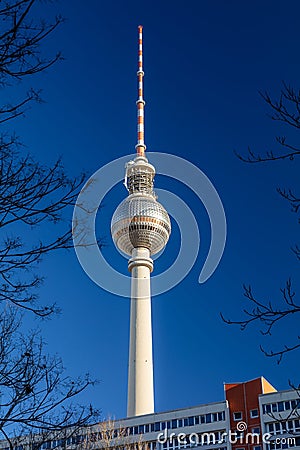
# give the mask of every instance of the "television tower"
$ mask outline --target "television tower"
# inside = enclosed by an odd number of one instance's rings
[[[117,208],[112,218],[111,227],[112,238],[117,248],[130,257],[128,264],[128,268],[131,273],[131,294],[130,335],[128,377],[127,417],[154,413],[154,407],[152,340],[151,307],[150,274],[153,269],[152,255],[156,254],[164,248],[169,238],[171,230],[170,219],[165,209],[157,200],[153,189],[155,169],[148,161],[145,155],[146,146],[144,142],[144,110],[145,102],[143,96],[143,55],[142,26],[138,26],[139,35],[138,68],[137,74],[138,80],[137,120],[137,143],[136,148],[137,156],[126,164],[125,185],[128,191],[128,196]]]

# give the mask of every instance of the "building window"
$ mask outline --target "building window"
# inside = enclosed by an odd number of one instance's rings
[[[194,417],[189,417],[188,420],[188,424],[189,426],[193,426],[194,424]]]
[[[284,402],[280,401],[282,402],[278,402],[278,412],[280,412],[284,411]]]
[[[252,428],[252,434],[260,434],[260,427],[254,427],[256,428]]]
[[[177,428],[177,419],[173,419],[171,422],[171,428],[173,429]]]
[[[253,418],[257,418],[259,416],[258,409],[253,409],[251,410],[250,411],[250,417]]]
[[[243,441],[242,440],[244,437],[244,432],[237,430],[236,429],[235,433],[237,440]]]
[[[205,423],[211,423],[211,415],[209,412],[207,415],[206,413],[205,420],[206,418]]]
[[[278,422],[276,422],[275,425],[275,432],[276,434],[281,433],[281,424]]]
[[[295,409],[300,408],[300,404],[299,400],[293,400],[292,399],[291,404],[292,409]]]
[[[160,422],[155,422],[154,426],[155,424],[155,430],[153,431],[157,431],[155,432],[160,431]]]
[[[242,420],[242,412],[234,412],[233,415],[234,421],[238,421]]]
[[[286,401],[285,404],[285,410],[287,410],[291,409],[290,402],[291,401]]]
[[[293,425],[293,421],[291,420],[290,419],[287,423],[287,432],[293,432],[293,427],[294,429]]]
[[[263,405],[263,413],[266,414],[271,413],[271,404],[267,404]]]
[[[261,450],[261,446],[259,444],[258,446],[254,446],[253,449],[254,450]]]
[[[224,411],[220,412],[218,414],[218,421],[226,420],[225,419],[225,415]]]

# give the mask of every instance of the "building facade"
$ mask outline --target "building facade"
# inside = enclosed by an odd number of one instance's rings
[[[68,430],[68,436],[54,436],[39,445],[28,443],[26,437],[18,440],[14,450],[44,450],[57,449],[66,450],[89,449],[94,450],[103,449],[126,450],[176,450],[192,448],[202,450],[274,450],[289,449],[300,450],[300,392],[297,388],[278,392],[263,376],[250,381],[239,383],[224,383],[224,400],[217,402],[163,412],[130,417],[116,420],[111,419],[81,430],[72,431]],[[1,450],[10,450],[6,442],[2,441],[0,445]]]
[[[271,435],[269,441],[265,446],[264,450],[285,449],[293,447],[296,448],[300,448],[300,393],[299,389],[292,389],[284,391],[267,393],[269,394],[259,396],[259,403],[262,429],[262,433],[269,434]]]
[[[145,446],[150,450],[177,450],[191,448],[198,448],[204,450],[272,450],[293,448],[300,450],[300,391],[296,389],[278,392],[265,378],[261,377],[245,382],[224,384],[224,400],[216,403],[211,403],[187,408],[123,419],[114,422],[114,438],[111,442],[112,446],[119,447],[119,450],[123,450],[127,447],[139,450],[139,446]],[[123,439],[118,438],[121,434]]]

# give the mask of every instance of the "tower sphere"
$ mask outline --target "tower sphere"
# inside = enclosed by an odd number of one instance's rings
[[[143,247],[149,249],[151,255],[154,255],[164,248],[169,238],[171,230],[171,225],[169,215],[161,204],[157,201],[153,195],[147,194],[133,193],[120,203],[112,217],[111,226],[111,231],[114,243],[123,252],[131,257],[133,248]]]

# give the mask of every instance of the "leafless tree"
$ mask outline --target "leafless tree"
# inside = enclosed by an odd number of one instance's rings
[[[81,179],[69,180],[66,176],[59,162],[49,169],[43,167],[28,156],[22,157],[11,151],[6,152],[2,149],[0,160],[0,172],[1,176],[0,191],[0,224],[2,238],[0,242],[0,301],[5,301],[29,310],[40,316],[48,316],[56,309],[56,305],[44,306],[36,304],[37,296],[37,289],[43,280],[42,276],[34,271],[44,255],[58,249],[67,248],[71,245],[70,223],[63,230],[59,223],[63,221],[63,211],[73,204],[77,195]],[[49,228],[49,223],[57,226],[58,235],[51,239],[47,239],[44,224]]]
[[[62,57],[60,52],[53,56],[48,58],[43,56],[41,50],[41,44],[63,21],[62,16],[57,16],[49,23],[43,19],[39,20],[34,19],[34,9],[40,0],[7,0],[0,3],[0,17],[1,21],[0,38],[0,87],[4,87],[18,84],[22,79],[44,71],[51,66]],[[13,103],[9,102],[0,107],[0,123],[4,123],[13,118],[23,115],[26,109],[32,101],[40,101],[40,93],[31,88],[23,97]]]
[[[89,428],[86,433],[86,439],[83,440],[82,450],[87,449],[85,450],[100,449],[107,450],[111,449],[116,450],[149,450],[149,445],[143,438],[143,434],[135,435],[129,435],[129,429],[123,423],[110,418],[108,418]]]
[[[94,417],[94,411],[90,408],[74,406],[72,400],[90,384],[91,380],[88,376],[74,380],[65,375],[61,360],[57,357],[50,357],[44,353],[44,346],[40,333],[36,331],[24,334],[22,330],[22,322],[20,314],[15,308],[7,308],[0,313],[0,393],[0,435],[6,439],[11,450],[18,444],[22,443],[27,445],[35,443],[39,446],[51,437],[52,440],[66,438],[75,433],[81,427],[87,423],[88,419]]]
[[[45,167],[28,155],[23,155],[23,149],[20,141],[15,134],[10,135],[3,129],[0,135],[0,224],[1,230],[0,253],[0,301],[8,301],[14,304],[33,311],[40,316],[48,316],[56,309],[55,305],[46,306],[36,305],[37,293],[36,289],[42,281],[42,277],[33,271],[44,255],[54,250],[69,247],[71,242],[70,226],[64,230],[60,230],[54,239],[29,240],[28,236],[38,236],[42,225],[48,223],[57,224],[62,221],[64,210],[74,203],[82,177],[70,179],[65,174],[61,161],[57,161],[51,168]],[[8,85],[16,85],[19,93],[22,79],[31,77],[37,73],[44,71],[61,58],[61,53],[49,58],[42,57],[40,43],[62,23],[63,19],[58,15],[51,23],[33,18],[34,7],[40,2],[36,0],[8,0],[0,4],[1,28],[0,33],[0,87],[3,93]],[[15,103],[8,102],[0,108],[0,124],[24,114],[32,101],[40,101],[40,93],[30,89],[31,90]],[[26,243],[22,236],[26,235]]]
[[[250,307],[243,310],[245,317],[239,320],[231,320],[226,318],[221,314],[222,318],[226,323],[239,325],[243,331],[251,324],[258,323],[262,326],[261,333],[264,335],[271,335],[274,328],[296,314],[300,317],[300,303],[296,299],[296,294],[293,289],[291,279],[286,280],[285,287],[280,289],[281,296],[280,300],[268,301],[258,298],[253,292],[251,286],[244,286],[244,295],[250,302]],[[300,130],[300,91],[297,91],[292,87],[284,83],[278,100],[272,99],[268,92],[260,92],[261,96],[271,109],[271,119],[277,121],[294,130]],[[290,143],[285,136],[276,136],[277,150],[269,150],[262,154],[254,153],[250,147],[246,156],[237,153],[238,158],[244,162],[252,164],[256,163],[277,162],[287,159],[299,164],[300,152],[300,146]],[[299,335],[292,343],[283,345],[283,347],[275,351],[267,351],[261,345],[261,349],[266,356],[277,358],[277,362],[280,363],[284,355],[300,348],[300,328]],[[289,189],[278,188],[277,190],[281,197],[288,201],[292,210],[298,217],[298,223],[300,223],[300,196]],[[299,245],[295,245],[292,250],[297,259],[300,261],[300,249]]]
[[[1,231],[0,246],[0,434],[7,442],[11,450],[22,442],[35,450],[49,439],[65,443],[67,438],[96,415],[91,407],[76,407],[73,403],[77,395],[93,382],[88,376],[74,380],[68,377],[59,358],[46,356],[41,336],[38,331],[25,332],[21,315],[29,311],[40,317],[49,317],[57,308],[54,304],[42,305],[37,302],[37,289],[43,280],[36,266],[45,255],[71,245],[71,223],[65,220],[65,212],[74,202],[83,177],[72,179],[68,178],[59,160],[49,169],[24,152],[24,148],[17,135],[3,128],[8,123],[25,114],[33,102],[41,100],[39,92],[31,88],[26,92],[22,92],[22,80],[31,78],[49,68],[62,57],[60,53],[48,58],[43,56],[42,43],[64,20],[58,15],[52,22],[37,19],[36,7],[40,0],[6,0],[0,3],[0,87],[3,100],[11,91],[11,86],[15,87],[13,101],[7,99],[0,108],[0,226]]]

